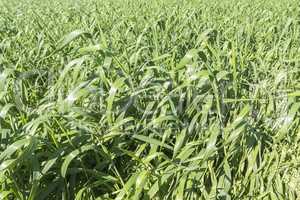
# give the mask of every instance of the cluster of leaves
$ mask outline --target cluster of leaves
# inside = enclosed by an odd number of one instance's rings
[[[299,116],[300,100],[300,6],[297,0],[236,1],[169,0],[107,1],[71,1],[5,0],[0,2],[0,184],[0,199],[40,200],[47,199],[177,199],[298,199],[297,192],[300,185],[297,176],[300,161],[298,144],[300,139]]]

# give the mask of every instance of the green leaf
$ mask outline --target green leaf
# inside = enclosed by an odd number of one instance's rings
[[[18,150],[19,150],[23,147],[29,144],[31,140],[31,138],[27,138],[25,139],[19,140],[14,143],[6,148],[5,151],[3,151],[0,155],[0,161],[4,159],[8,158],[12,155]]]
[[[80,54],[84,54],[91,53],[99,51],[103,51],[105,50],[102,46],[98,44],[99,45],[92,45],[87,47],[83,47],[78,50],[78,51]]]
[[[109,95],[107,99],[107,108],[106,113],[107,119],[110,125],[111,123],[112,125],[113,120],[112,116],[113,112],[113,104],[115,96],[119,88],[120,90],[124,83],[125,78],[124,80],[124,78],[120,78],[118,79],[112,84],[110,89],[109,91]]]
[[[168,149],[173,150],[173,148],[171,146],[164,143],[158,140],[151,138],[147,136],[139,135],[133,135],[133,139],[134,138],[147,143],[156,145],[164,147]]]
[[[83,198],[84,193],[86,189],[85,187],[83,188],[81,188],[77,193],[75,197],[75,200],[82,200]]]
[[[198,50],[196,49],[192,49],[188,51],[185,56],[184,56],[176,67],[177,71],[178,70],[184,67],[188,64],[190,64],[193,59],[197,57]]]
[[[81,36],[84,35],[86,35],[90,37],[92,36],[86,31],[82,30],[76,30],[66,35],[58,42],[57,46],[57,50],[60,50],[76,39]]]
[[[299,97],[300,95],[300,91],[294,91],[296,92],[289,93],[288,96],[289,97]]]
[[[185,138],[186,138],[186,134],[187,130],[185,129],[184,128],[176,138],[176,142],[174,146],[173,157],[173,158],[176,157],[177,153],[179,152],[181,148],[184,144]]]
[[[186,199],[184,197],[184,191],[187,178],[187,176],[185,175],[179,179],[180,183],[179,181],[179,186],[177,187],[176,194],[176,198],[174,199],[178,200],[182,200]]]
[[[63,163],[61,167],[61,173],[62,177],[66,178],[66,174],[68,167],[72,160],[81,154],[87,151],[95,149],[95,146],[93,145],[87,145],[80,147],[80,148],[73,151],[68,155],[65,158]]]
[[[6,115],[10,108],[11,109],[13,106],[13,104],[7,104],[3,107],[2,108],[0,111],[0,118],[1,118],[5,119]]]
[[[7,199],[8,196],[14,192],[10,191],[1,191],[0,194],[0,199],[4,199],[2,200]]]
[[[136,180],[139,174],[137,173],[135,174],[133,174],[126,183],[123,188],[115,199],[116,200],[123,200],[125,195],[127,194],[128,195],[130,194],[132,187],[136,182]]]
[[[134,199],[138,200],[139,199],[141,194],[143,190],[149,175],[149,172],[144,170],[145,171],[140,172],[136,180],[135,192],[134,196],[133,200]]]
[[[13,164],[14,164],[14,162],[18,159],[9,159],[7,160],[3,161],[5,162],[1,162],[0,166],[0,170],[2,171],[8,168]]]

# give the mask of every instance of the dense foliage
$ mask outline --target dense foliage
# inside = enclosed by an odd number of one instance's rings
[[[40,1],[36,0],[1,0],[0,5],[0,187],[0,199],[38,200],[49,199],[98,199],[174,199],[178,200],[193,199],[298,199],[297,193],[300,187],[300,147],[299,109],[300,105],[300,3],[296,0],[214,0],[210,1],[198,0],[189,1],[179,0],[123,0],[113,1],[95,0],[91,1],[67,0]]]

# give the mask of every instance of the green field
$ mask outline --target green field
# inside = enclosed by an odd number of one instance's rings
[[[199,200],[213,199],[228,200],[287,200],[300,199],[300,1],[294,0],[131,0],[0,0],[0,199],[7,200],[74,200],[106,200],[111,199],[124,200]]]

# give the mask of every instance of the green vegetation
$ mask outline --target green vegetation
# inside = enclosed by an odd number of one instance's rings
[[[43,1],[33,0],[1,0],[0,6],[0,199],[37,200],[74,199],[78,200],[125,199],[183,200],[190,199],[263,199],[282,200],[299,198],[300,178],[300,114],[300,5],[298,0],[214,0],[210,1],[160,0],[94,1],[64,0]]]

